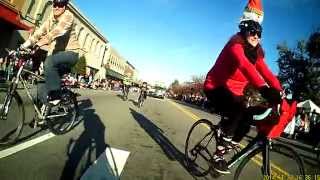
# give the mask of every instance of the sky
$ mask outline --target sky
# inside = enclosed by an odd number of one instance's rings
[[[169,86],[176,78],[181,82],[190,80],[193,75],[205,75],[214,64],[220,52],[230,37],[238,31],[238,26],[239,20],[247,3],[247,0],[230,0],[226,1],[208,0],[89,0],[71,0],[89,20],[110,42],[111,44],[121,55],[138,69],[140,79],[150,82],[160,81]],[[311,33],[320,27],[320,0],[264,0],[263,5],[264,15],[262,40],[261,41],[266,54],[266,62],[274,73],[278,74],[278,69],[276,61],[278,56],[276,48],[276,45],[285,41],[287,42],[288,46],[293,48],[298,40],[307,39]]]

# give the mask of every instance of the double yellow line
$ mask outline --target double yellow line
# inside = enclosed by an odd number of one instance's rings
[[[201,118],[197,116],[184,108],[180,106],[174,102],[173,102],[170,100],[167,101],[170,103],[178,109],[182,111],[182,112],[186,114],[194,120],[196,121],[200,119]],[[282,169],[278,166],[272,163],[271,164],[271,169],[272,167],[275,171],[276,170],[282,174],[286,177],[289,177],[289,173]],[[252,159],[257,165],[262,166],[262,158],[259,154],[259,156],[254,156],[256,157]],[[244,148],[245,146],[246,145],[240,144],[241,148]],[[210,128],[206,126],[204,126],[207,128]]]

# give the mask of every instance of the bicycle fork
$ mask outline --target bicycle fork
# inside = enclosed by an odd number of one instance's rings
[[[270,155],[271,141],[268,139],[266,139],[264,144],[263,157],[263,167],[262,172],[263,170],[263,175],[268,176],[268,178],[271,174],[270,171],[271,173],[270,164]]]
[[[18,86],[19,80],[20,75],[23,69],[23,67],[22,65],[19,69],[17,74],[15,78],[14,76],[9,87],[9,89],[5,98],[4,103],[0,108],[1,112],[1,116],[0,119],[5,120],[7,119],[7,115],[9,110],[10,104],[11,106],[12,99],[15,93]]]
[[[9,88],[8,92],[5,98],[4,102],[1,106],[0,108],[1,112],[1,120],[6,120],[7,118],[6,119],[9,110],[10,104],[11,106],[12,99],[14,95],[14,93],[17,87],[17,83],[14,81],[13,81]]]

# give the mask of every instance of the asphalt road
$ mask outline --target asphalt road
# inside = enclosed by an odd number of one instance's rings
[[[86,173],[94,167],[105,169],[111,169],[118,166],[118,174],[112,176],[120,176],[120,179],[129,180],[135,179],[140,180],[161,180],[213,179],[210,175],[204,178],[197,178],[192,176],[185,167],[184,154],[184,147],[188,131],[194,122],[200,118],[207,118],[217,124],[219,118],[202,110],[166,99],[148,98],[142,108],[136,107],[137,94],[130,94],[127,102],[122,100],[120,93],[100,90],[77,90],[81,95],[79,99],[80,113],[79,124],[67,134],[58,136],[51,135],[48,130],[39,128],[33,129],[27,125],[32,119],[33,114],[31,102],[27,103],[26,108],[27,113],[26,124],[21,137],[19,143],[31,147],[23,148],[18,146],[2,147],[0,151],[0,156],[8,149],[16,152],[0,159],[0,180],[7,180],[21,179],[25,180],[44,179],[48,180],[84,178]],[[111,153],[113,161],[106,166],[98,166],[102,156],[109,149],[117,149]],[[292,165],[286,158],[275,154],[274,160],[280,162],[275,166],[289,170]],[[243,177],[248,178],[259,171],[257,163],[253,161]],[[307,174],[314,175],[320,172],[315,164],[306,164]],[[219,179],[233,179],[232,175],[220,176]],[[255,131],[249,134],[254,135]],[[244,140],[242,144],[247,144]],[[126,152],[130,156],[125,156]],[[98,162],[94,163],[97,158]]]

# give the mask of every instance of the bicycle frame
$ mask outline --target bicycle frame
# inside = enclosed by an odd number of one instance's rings
[[[263,154],[262,161],[264,169],[263,170],[264,175],[270,175],[270,170],[269,155],[272,142],[270,139],[265,138],[261,138],[261,136],[258,136],[252,140],[247,146],[234,156],[232,158],[229,162],[228,160],[228,168],[231,168],[244,159],[244,157],[248,156],[249,154],[258,149],[261,147],[263,147]]]
[[[47,118],[50,118],[64,116],[68,114],[66,112],[61,114],[55,115],[46,116],[45,113],[45,111],[47,107],[48,106],[44,105],[44,108],[39,109],[39,108],[34,102],[35,99],[32,97],[31,93],[28,89],[27,82],[21,77],[22,72],[24,72],[31,75],[32,77],[37,79],[44,80],[44,78],[38,75],[31,71],[24,69],[24,66],[31,61],[31,59],[27,59],[29,60],[23,62],[19,68],[19,69],[16,75],[12,80],[12,87],[8,93],[14,94],[12,93],[17,90],[15,89],[17,88],[20,81],[22,82],[23,87],[25,90],[29,99],[31,100],[34,108],[36,112],[39,119],[43,120]],[[9,109],[10,108],[6,108],[4,109],[5,114],[7,114]],[[8,105],[10,104],[9,102]]]

